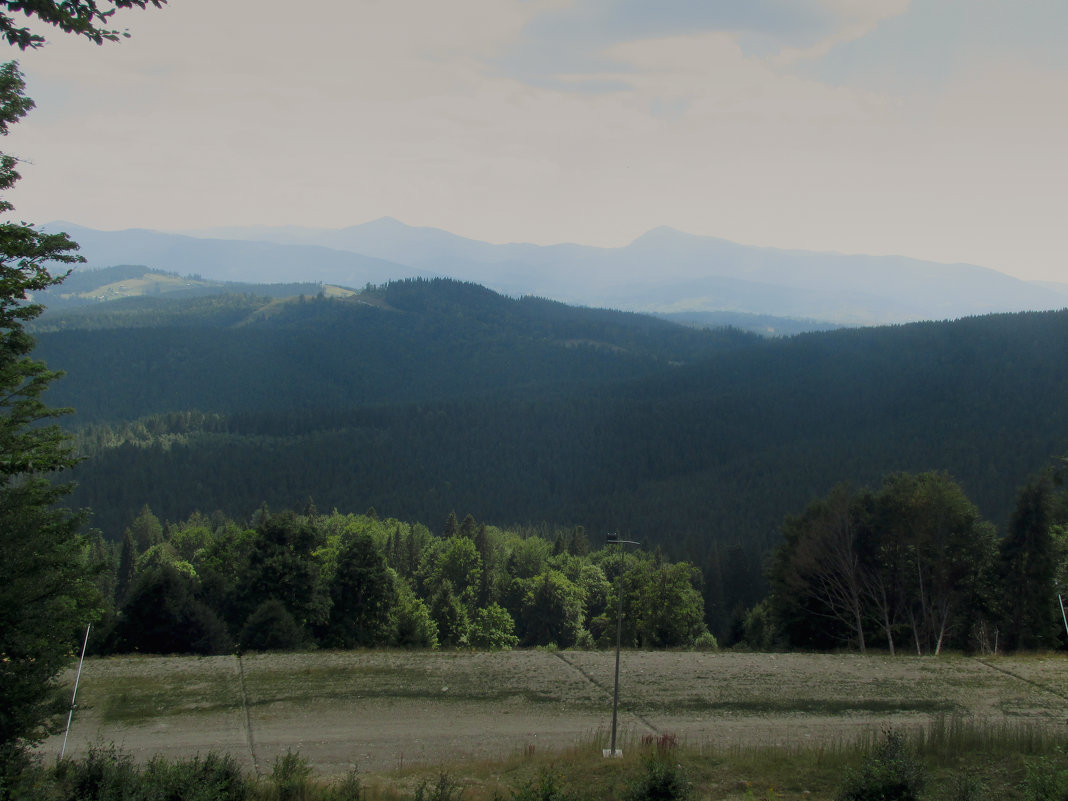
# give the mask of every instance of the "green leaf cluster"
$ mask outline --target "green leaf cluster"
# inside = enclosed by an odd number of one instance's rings
[[[618,595],[606,570],[616,570],[618,551],[592,550],[583,531],[556,531],[553,541],[481,524],[470,515],[459,525],[452,514],[438,536],[422,525],[364,515],[320,514],[311,503],[303,512],[258,510],[245,525],[217,513],[210,518],[196,513],[184,522],[161,524],[151,511],[143,508],[118,545],[103,545],[115,592],[105,631],[95,640],[97,652],[218,653],[231,649],[280,650],[315,647],[358,648],[387,646],[504,649],[521,645],[590,646],[596,638],[613,645]],[[691,647],[708,632],[702,621],[700,573],[692,564],[667,562],[660,554],[628,554],[623,582],[626,646]]]
[[[60,32],[83,36],[97,44],[119,40],[125,33],[105,27],[118,9],[162,7],[166,0],[73,0],[5,0],[0,6],[0,34],[10,44],[23,50],[39,48],[45,44],[45,37],[28,26],[19,26],[13,14],[21,13],[27,17],[57,28]]]

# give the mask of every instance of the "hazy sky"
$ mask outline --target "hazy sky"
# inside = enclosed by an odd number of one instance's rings
[[[98,228],[143,227],[172,230],[239,224],[289,224],[342,228],[386,215],[484,240],[620,246],[658,224],[755,245],[910,256],[982,264],[1021,277],[1068,281],[1068,4],[1062,0],[341,0],[173,0],[161,11],[130,11],[115,18],[134,38],[103,47],[56,36],[38,53],[7,53],[21,62],[36,109],[0,146],[26,160],[23,182],[11,193],[19,218],[40,222],[63,219]]]

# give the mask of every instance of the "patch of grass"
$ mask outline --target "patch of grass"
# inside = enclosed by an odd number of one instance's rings
[[[951,716],[934,718],[925,726],[901,731],[901,741],[925,767],[929,778],[926,798],[964,801],[980,799],[1025,800],[1025,780],[1036,764],[1046,772],[1068,771],[1068,737],[1022,723],[987,724]],[[886,736],[875,728],[819,745],[753,746],[728,743],[679,744],[668,756],[684,770],[696,798],[745,801],[833,801],[849,771],[858,769]],[[605,732],[598,732],[570,749],[548,752],[518,752],[503,760],[467,761],[395,771],[375,777],[368,787],[367,801],[401,801],[412,797],[406,789],[432,780],[443,770],[464,786],[463,801],[499,801],[511,798],[517,790],[538,786],[546,772],[570,795],[590,799],[619,799],[645,775],[647,759],[659,757],[655,744],[644,746],[634,734],[621,739],[625,759],[605,759],[600,750],[607,745]]]
[[[100,708],[104,722],[135,723],[155,718],[241,709],[240,687],[235,677],[217,673],[190,676],[186,679],[174,678],[164,682],[146,676],[126,677],[112,686],[94,687],[94,696],[103,699]]]
[[[850,773],[857,774],[885,740],[885,734],[871,729],[852,740],[843,739],[819,746],[774,747],[716,743],[645,745],[632,733],[622,739],[624,759],[604,759],[605,731],[594,732],[570,749],[551,751],[518,750],[504,759],[464,760],[396,770],[371,776],[354,774],[339,782],[315,778],[302,758],[291,753],[279,758],[268,776],[247,786],[249,801],[465,801],[605,801],[693,797],[721,801],[833,801]],[[1039,801],[1045,788],[1068,777],[1068,756],[1062,746],[1068,738],[1058,733],[1029,731],[1024,724],[993,725],[952,717],[934,719],[926,726],[900,731],[899,741],[929,776],[925,799]],[[207,775],[216,783],[244,792],[231,764],[211,757],[176,763],[175,771],[163,770],[160,763],[139,770],[124,754],[100,751],[81,766],[67,759],[57,767],[56,790],[76,784],[95,787],[134,786],[158,775],[169,779]],[[41,794],[42,801],[59,801],[72,796]]]
[[[866,699],[808,698],[757,698],[734,700],[715,700],[690,697],[664,706],[665,709],[674,710],[721,712],[743,714],[776,715],[792,714],[845,715],[852,713],[867,713],[886,714],[916,712],[928,714],[950,714],[958,711],[957,705],[945,699],[895,698]]]
[[[583,706],[582,699],[567,699],[558,691],[526,686],[515,686],[508,682],[486,680],[484,676],[457,671],[445,677],[428,674],[426,670],[415,667],[367,665],[346,666],[326,665],[287,670],[249,671],[246,680],[250,706],[260,706],[283,702],[292,703],[329,700],[380,699],[430,700],[453,703],[494,702],[518,697],[532,704],[557,704],[566,702],[571,706]],[[601,701],[596,708],[604,706]]]

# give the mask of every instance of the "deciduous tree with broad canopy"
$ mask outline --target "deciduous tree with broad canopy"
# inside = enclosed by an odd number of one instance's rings
[[[772,556],[769,572],[771,587],[770,610],[791,645],[822,648],[848,643],[865,652],[869,633],[879,633],[892,654],[901,641],[910,641],[917,653],[939,653],[946,647],[966,648],[973,645],[979,629],[994,619],[995,530],[982,517],[957,483],[945,473],[929,472],[920,474],[894,473],[885,477],[879,489],[856,491],[844,484],[833,489],[826,498],[814,500],[801,516],[789,518],[783,526],[783,540]]]

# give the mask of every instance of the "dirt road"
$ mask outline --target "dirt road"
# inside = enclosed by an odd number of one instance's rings
[[[323,775],[340,774],[354,765],[371,774],[414,763],[472,760],[574,746],[582,741],[606,744],[610,723],[614,653],[535,650],[492,653],[406,652],[327,652],[211,657],[128,657],[86,660],[79,691],[79,711],[67,745],[68,754],[83,754],[90,744],[114,743],[138,758],[188,756],[213,750],[230,752],[252,771],[268,772],[276,755],[296,749]],[[939,716],[959,716],[969,720],[1064,728],[1068,709],[1068,660],[1062,657],[928,658],[839,655],[625,652],[622,659],[618,738],[625,747],[648,735],[671,734],[690,744],[793,744],[856,737],[886,726],[917,726]],[[45,756],[59,755],[62,734],[41,746]]]

